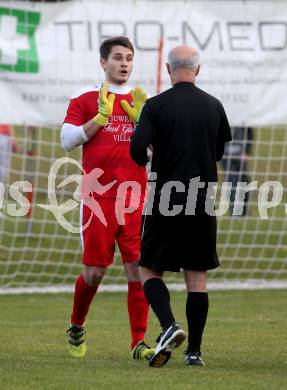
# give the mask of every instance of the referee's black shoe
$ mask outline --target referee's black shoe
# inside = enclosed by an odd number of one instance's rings
[[[199,366],[203,366],[205,365],[201,357],[201,356],[200,352],[190,352],[186,351],[185,353],[185,357],[184,362],[186,367]]]
[[[171,352],[182,344],[186,337],[185,333],[178,324],[174,324],[160,334],[159,338],[156,340],[158,343],[157,347],[156,347],[154,355],[150,358],[149,362],[149,366],[158,368],[162,366],[167,363],[171,356]]]

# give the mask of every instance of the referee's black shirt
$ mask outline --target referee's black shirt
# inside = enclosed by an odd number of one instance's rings
[[[216,161],[221,160],[224,150],[225,143],[231,140],[231,135],[228,121],[223,107],[219,100],[203,91],[190,82],[179,82],[168,90],[147,100],[142,110],[139,122],[131,139],[130,152],[132,157],[137,164],[144,166],[147,162],[147,147],[153,145],[152,172],[157,172],[157,184],[161,186],[166,182],[174,180],[188,183],[190,179],[199,176],[201,182],[217,182],[217,170]]]

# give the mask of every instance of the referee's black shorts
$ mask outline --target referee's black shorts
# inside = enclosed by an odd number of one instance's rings
[[[158,271],[169,271],[178,272],[182,269],[198,271],[203,271],[216,268],[220,265],[216,251],[216,242],[217,230],[216,217],[208,215],[205,211],[204,202],[198,202],[195,215],[185,215],[185,209],[180,214],[173,216],[165,216],[160,213],[158,205],[154,206],[152,215],[143,215],[141,247],[139,265]]]

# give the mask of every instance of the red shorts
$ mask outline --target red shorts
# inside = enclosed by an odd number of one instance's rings
[[[82,261],[84,265],[92,266],[107,267],[113,263],[115,247],[115,241],[118,244],[122,258],[123,263],[137,262],[139,258],[140,244],[140,237],[143,203],[141,202],[137,209],[133,212],[124,214],[125,224],[120,224],[115,211],[115,198],[101,198],[96,200],[101,210],[100,215],[94,212],[86,204],[82,205],[82,211],[81,215],[82,227],[86,226],[81,233],[82,243],[84,251]],[[107,226],[101,221],[103,215],[105,219]]]

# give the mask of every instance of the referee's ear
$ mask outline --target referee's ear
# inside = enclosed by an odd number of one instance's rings
[[[166,66],[168,74],[171,75],[170,67],[169,63],[166,63]]]
[[[200,70],[200,66],[199,64],[196,70],[195,76],[197,76],[199,74]]]

